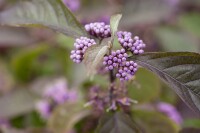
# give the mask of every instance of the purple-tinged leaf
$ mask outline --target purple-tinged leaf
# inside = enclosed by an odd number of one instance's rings
[[[148,53],[138,56],[134,56],[130,57],[130,60],[134,60],[135,61],[140,65],[150,70],[156,74],[172,88],[173,88],[175,92],[179,95],[182,100],[198,114],[196,115],[200,115],[200,54],[196,53],[184,52],[165,52],[161,53],[157,52],[158,53]]]
[[[67,7],[63,4],[61,0],[26,0],[28,1],[20,2],[16,5],[10,9],[7,10],[0,13],[0,24],[4,25],[21,27],[19,26],[38,26],[47,27],[52,29],[58,32],[60,32],[68,36],[74,37],[87,36],[87,33],[80,23],[79,23]]]

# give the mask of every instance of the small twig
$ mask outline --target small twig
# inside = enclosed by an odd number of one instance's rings
[[[115,79],[113,72],[113,70],[111,70],[109,74],[110,78],[110,83],[111,85],[109,91],[110,100],[112,101],[113,97],[113,92],[114,90],[113,83]]]
[[[110,86],[109,90],[110,104],[112,105],[113,100],[114,96],[113,92],[114,94],[114,85],[113,84],[116,78],[115,79],[114,71],[112,70],[110,70],[109,74],[110,82],[111,86]],[[109,44],[109,54],[111,54],[113,45],[113,40],[112,40],[108,42]]]
[[[113,84],[115,80],[114,71],[112,70],[109,71],[110,84],[111,84],[109,89],[109,93],[110,103],[112,106],[113,99],[114,95],[113,97],[114,88]],[[108,40],[109,49],[109,53],[111,56],[113,44],[113,40],[109,41]]]

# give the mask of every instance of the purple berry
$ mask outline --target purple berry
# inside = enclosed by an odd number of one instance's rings
[[[132,78],[137,70],[137,66],[136,63],[135,63],[132,61],[126,61],[124,64],[126,65],[122,65],[118,71],[118,74],[117,72],[116,77],[120,79],[122,81],[126,81]]]
[[[111,55],[105,56],[104,59],[103,63],[107,68],[105,69],[110,70],[114,70],[112,69],[116,68],[121,65],[122,62],[123,64],[124,60],[125,62],[128,56],[125,52],[125,49],[120,49],[122,50],[118,50],[115,52],[116,51],[112,51]]]
[[[118,40],[122,47],[127,50],[131,51],[132,53],[138,55],[136,54],[140,54],[144,53],[144,50],[143,50],[145,47],[145,45],[142,40],[140,40],[138,36],[135,36],[132,40],[132,37],[130,36],[132,36],[130,32],[122,31],[121,31],[117,32],[117,34]]]
[[[106,38],[111,37],[111,34],[110,25],[107,25],[103,22],[96,22],[94,23],[86,24],[85,27],[86,31],[90,33],[89,34],[99,38]]]
[[[83,59],[84,54],[88,47],[89,47],[96,44],[95,40],[94,39],[90,39],[86,37],[81,37],[77,39],[76,39],[74,44],[75,50],[72,50],[71,53],[70,57],[73,61],[73,62],[77,63],[81,63]]]
[[[128,40],[131,40],[131,34],[132,33],[128,32],[119,31],[118,33],[117,31],[117,35],[119,42],[123,48],[128,49],[129,47],[128,48],[129,43],[132,43]]]

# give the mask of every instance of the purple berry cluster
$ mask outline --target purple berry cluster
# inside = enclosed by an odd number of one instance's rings
[[[118,69],[118,71],[116,75],[116,77],[120,79],[121,81],[125,81],[126,79],[126,81],[132,78],[137,70],[137,63],[136,63],[132,61],[127,61],[128,54],[127,54],[125,49],[120,49],[122,50],[117,50],[116,52],[114,51],[109,55],[105,56],[104,59],[103,64],[105,65],[105,69],[108,70],[113,70],[114,68]]]
[[[94,39],[90,39],[86,37],[81,37],[77,39],[76,40],[74,44],[75,50],[73,50],[72,49],[70,58],[74,61],[73,62],[77,63],[81,63],[83,59],[84,54],[88,47],[89,47],[96,44],[96,43]]]
[[[104,56],[103,64],[104,64],[106,70],[111,70],[115,69],[117,70],[116,77],[120,79],[122,81],[131,79],[134,75],[137,70],[137,63],[136,63],[132,61],[127,61],[128,56],[127,52],[130,51],[131,53],[136,55],[144,53],[144,49],[146,45],[144,43],[137,35],[133,39],[131,32],[122,31],[118,31],[117,33],[117,37],[119,42],[123,48],[119,50],[115,51],[113,51],[108,55]],[[74,44],[75,48],[76,49],[71,51],[71,55],[70,57],[75,63],[79,63],[82,62],[86,49],[91,46],[96,44],[95,40],[86,37],[77,38]],[[110,25],[107,25],[103,22],[96,22],[94,23],[87,24],[86,23],[85,28],[88,33],[93,36],[101,39],[111,37],[111,30]]]
[[[137,54],[141,54],[144,52],[143,48],[145,48],[145,45],[142,40],[140,40],[138,36],[135,36],[132,40],[132,35],[130,32],[122,31],[118,31],[117,34],[118,40],[121,45],[124,48],[120,50],[115,51],[117,52],[113,52],[109,55],[106,55],[104,58],[103,64],[105,65],[107,71],[108,70],[113,70],[115,67],[117,70],[116,77],[120,79],[122,81],[126,81],[131,79],[135,74],[137,70],[137,63],[136,63],[132,61],[127,61],[128,54],[125,52],[130,51],[134,54],[139,55]]]
[[[116,77],[120,79],[122,81],[127,80],[125,81],[129,80],[134,76],[136,71],[137,71],[137,63],[136,63],[132,61],[126,61],[119,69],[116,75]]]
[[[42,99],[37,102],[36,105],[36,109],[44,119],[48,119],[52,112],[55,106],[62,104],[66,102],[68,102],[72,103],[77,101],[78,99],[78,92],[75,90],[69,89],[67,83],[66,79],[62,78],[61,79],[57,79],[57,80],[52,82],[52,83],[47,85],[44,90],[42,97]]]
[[[67,83],[65,79],[57,79],[54,83],[47,85],[43,94],[43,97],[49,99],[53,100],[55,102],[53,103],[60,104],[61,104],[67,101],[67,100],[71,100],[70,97],[71,93],[72,95],[72,90],[69,90],[68,87]],[[76,97],[75,98],[76,100]]]
[[[135,36],[132,40],[132,34],[129,32],[124,31],[121,31],[117,32],[117,34],[118,40],[122,47],[129,51],[133,52],[132,53],[137,55],[140,54],[144,53],[144,52],[143,48],[144,49],[146,45],[144,44],[142,40],[140,40],[138,36]]]
[[[128,56],[128,55],[125,50],[126,49],[123,49],[119,50],[115,51],[117,52],[113,51],[112,51],[111,55],[105,56],[104,59],[103,63],[106,67],[106,70],[113,70],[115,68],[119,68],[117,67],[122,66],[123,62],[125,62]]]
[[[98,38],[106,38],[111,37],[111,34],[110,25],[107,25],[103,22],[96,22],[94,23],[86,24],[85,27],[86,31],[90,33],[89,34]]]

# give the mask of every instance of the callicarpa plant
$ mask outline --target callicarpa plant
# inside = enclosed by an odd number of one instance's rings
[[[129,94],[130,85],[139,86],[135,80],[139,71],[147,69],[156,75],[175,91],[178,96],[194,111],[190,113],[195,113],[200,117],[200,54],[189,52],[145,52],[145,47],[148,46],[143,39],[134,33],[120,29],[120,20],[123,19],[122,14],[115,14],[110,17],[110,25],[103,22],[94,22],[84,25],[80,24],[71,11],[65,5],[69,5],[70,1],[52,0],[28,0],[19,3],[12,8],[0,13],[0,24],[8,26],[19,26],[24,27],[39,26],[46,27],[63,34],[74,39],[74,43],[70,43],[73,47],[68,55],[72,62],[78,67],[84,64],[87,71],[87,75],[79,75],[94,81],[96,76],[106,77],[106,81],[102,80],[106,85],[102,86],[96,83],[94,84],[85,83],[85,87],[87,91],[80,95],[81,89],[70,89],[70,82],[63,78],[48,83],[43,89],[41,99],[36,101],[35,108],[39,113],[44,121],[47,121],[47,128],[50,133],[60,133],[85,132],[90,133],[94,132],[101,133],[165,133],[166,128],[162,128],[166,123],[170,123],[167,132],[174,133],[178,133],[180,129],[178,125],[182,123],[181,115],[178,112],[172,105],[162,102],[154,104],[154,107],[150,109],[155,111],[154,113],[150,112],[146,113],[141,111],[136,111],[139,109],[147,110],[148,108],[142,104]],[[150,128],[152,123],[156,123],[160,128],[157,132]],[[156,121],[158,116],[162,121]],[[151,75],[149,79],[150,80],[155,75]]]

